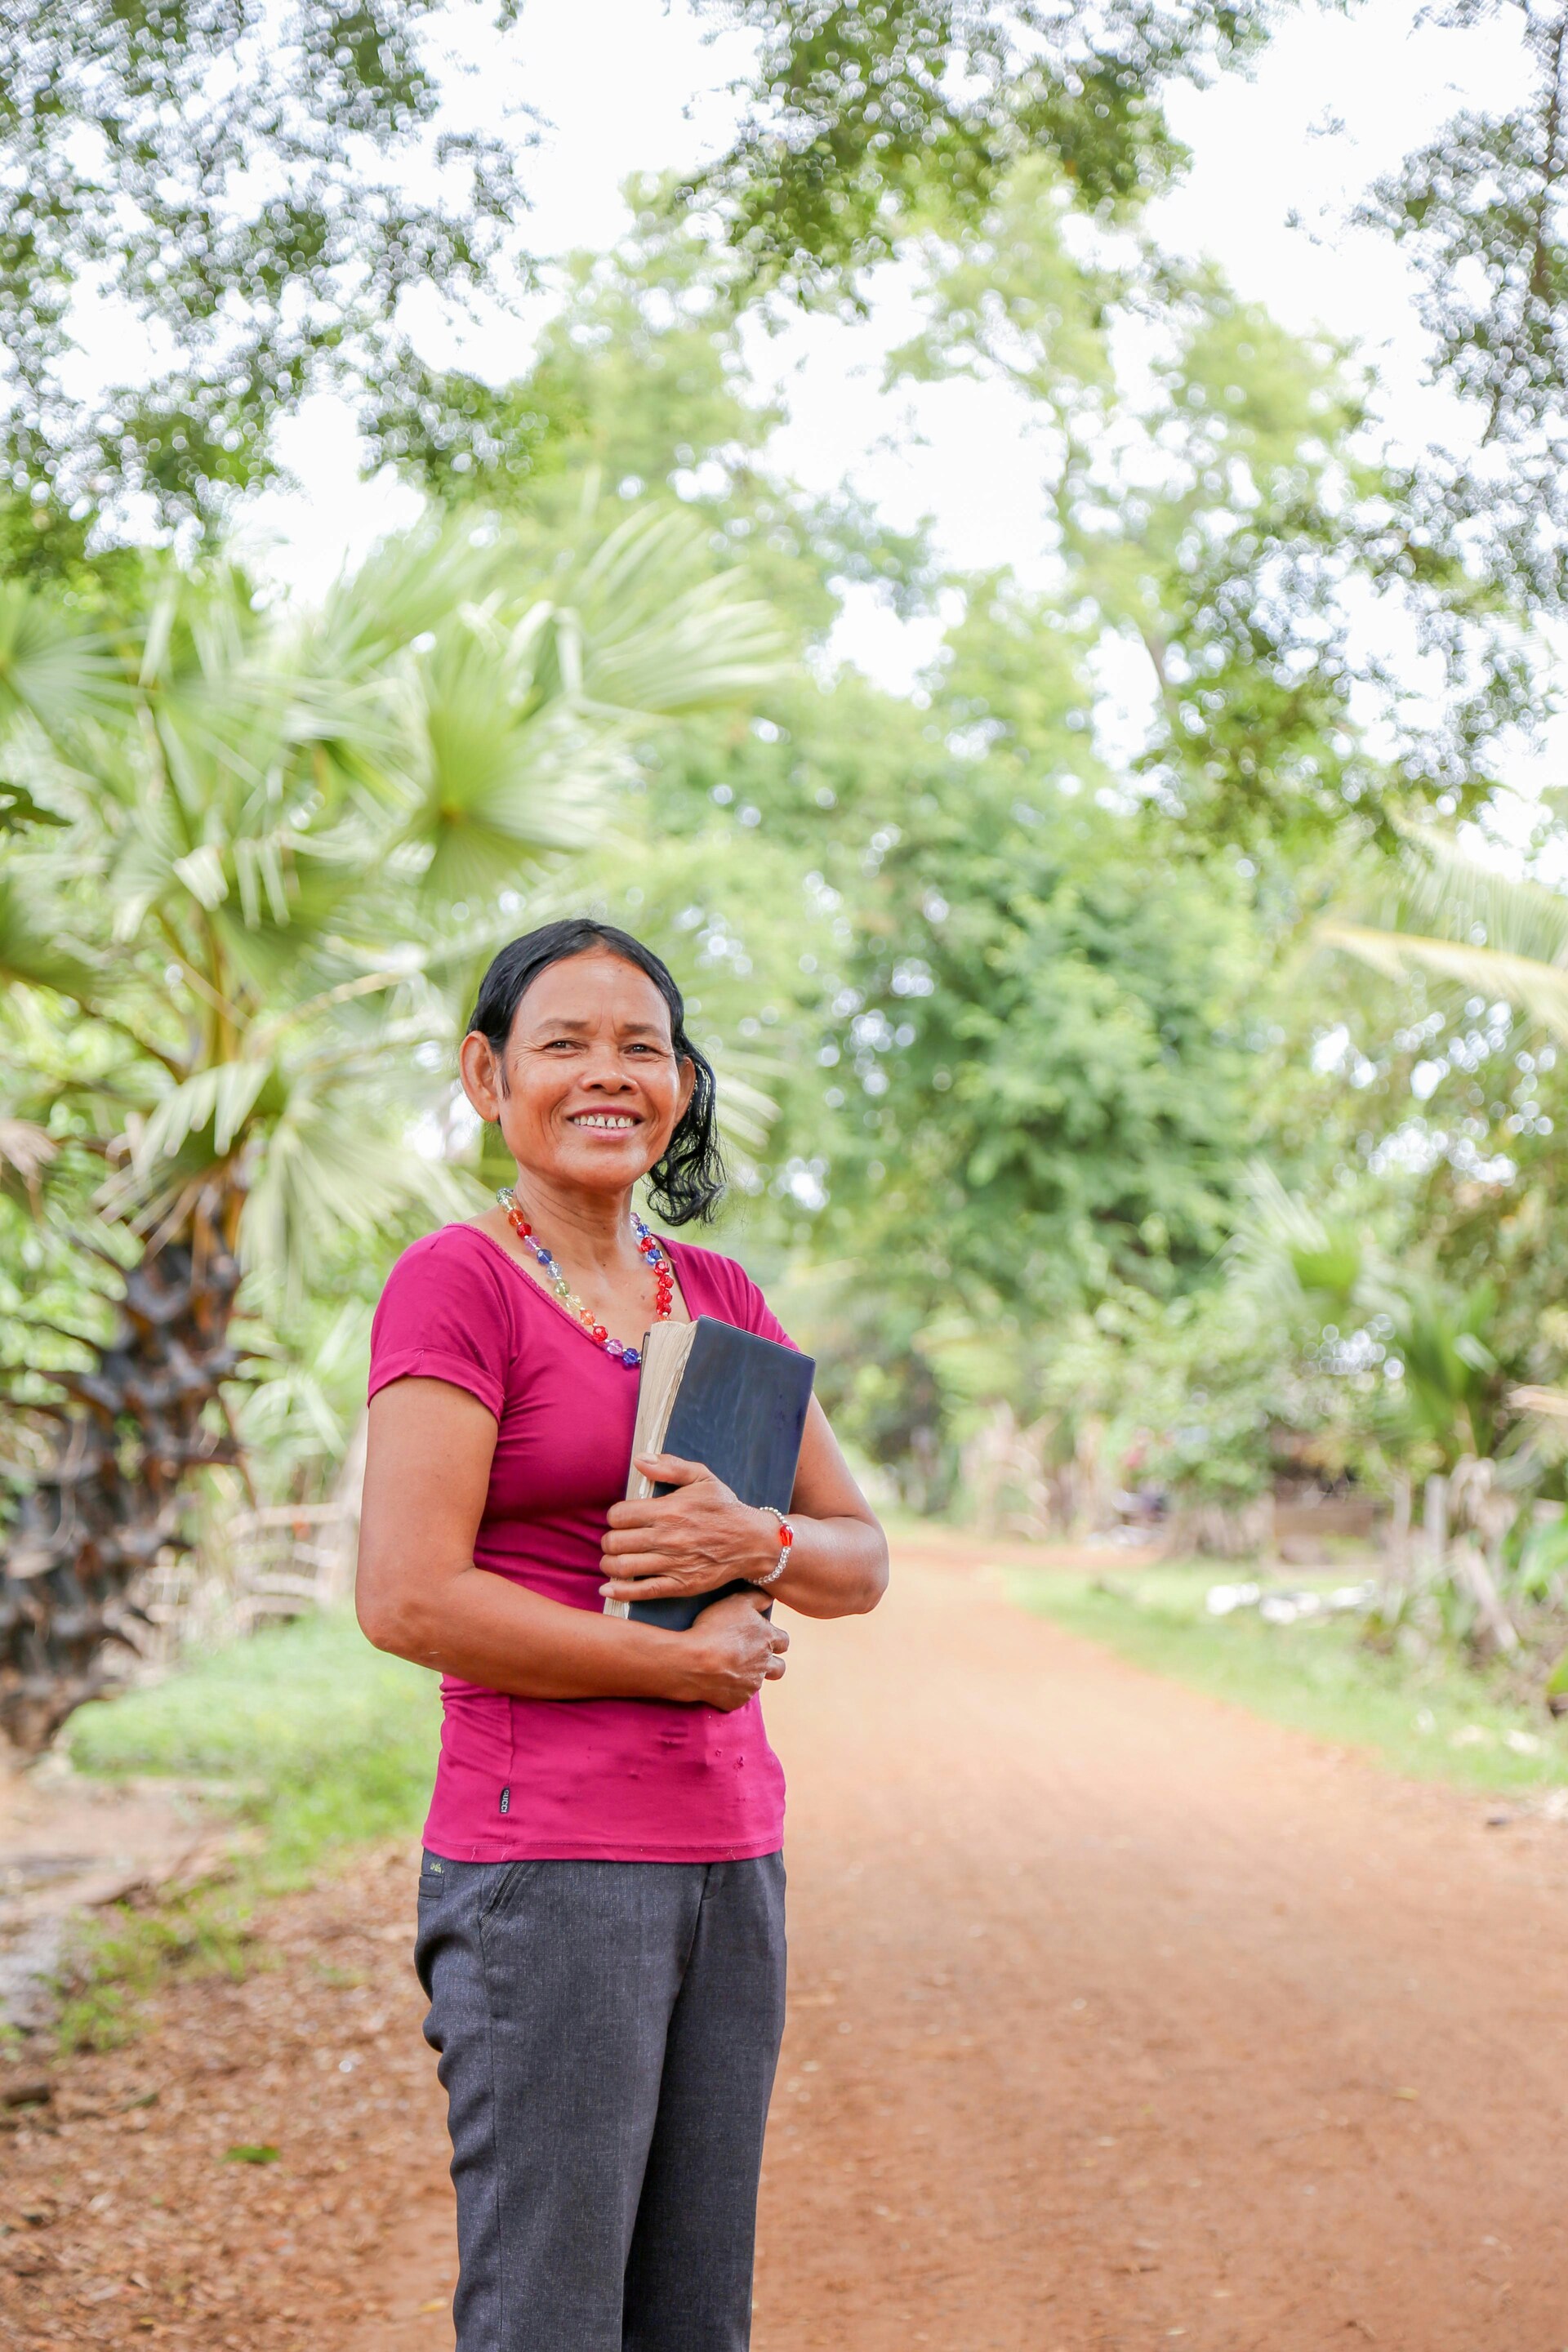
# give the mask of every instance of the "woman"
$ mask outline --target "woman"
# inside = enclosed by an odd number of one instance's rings
[[[460,1058],[465,1092],[482,1118],[498,1123],[518,1175],[496,1211],[418,1241],[394,1267],[375,1318],[357,1606],[373,1643],[442,1671],[445,1721],[420,1885],[417,1961],[448,2102],[458,2221],[458,2352],[741,2352],[749,2341],[756,2181],[784,2011],[783,1780],[761,1722],[760,1685],[783,1675],[789,1635],[766,1613],[775,1601],[821,1618],[870,1610],[887,1581],[887,1545],[814,1402],[788,1521],[745,1506],[699,1465],[658,1455],[639,1465],[677,1490],[652,1502],[625,1502],[642,1336],[656,1319],[710,1315],[784,1341],[758,1289],[731,1260],[651,1234],[632,1209],[638,1181],[669,1224],[708,1215],[721,1191],[712,1071],[685,1034],[681,994],[657,955],[609,925],[573,920],[543,927],[503,950],[486,974]],[[604,1600],[706,1592],[742,1578],[757,1589],[711,1604],[683,1634],[604,1614]]]

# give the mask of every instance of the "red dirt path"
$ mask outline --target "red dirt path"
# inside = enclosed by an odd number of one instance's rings
[[[799,1630],[769,1718],[791,1774],[792,2008],[764,2179],[755,2351],[1102,2352],[1181,2341],[1186,2352],[1308,2352],[1373,2343],[1399,2352],[1564,2352],[1567,2347],[1568,1830],[1535,1820],[1491,1830],[1474,1799],[1411,1786],[1118,1663],[1011,1609],[984,1580],[929,1560],[902,1562],[890,1601],[870,1621]],[[174,1988],[161,2032],[132,2052],[69,2070],[79,2104],[159,2075],[169,2087],[158,2105],[19,2137],[24,2179],[56,2175],[57,2211],[0,2241],[0,2344],[237,2347],[243,2352],[449,2352],[450,2221],[437,2095],[417,2031],[420,2002],[392,1935],[412,1906],[413,1870],[364,1866],[337,1887],[278,1908],[281,1968],[246,1985]],[[283,2160],[262,2173],[227,2167],[227,2229],[189,2220],[181,2297],[161,2285],[155,2253],[131,2248],[128,2222],[86,2208],[94,2173],[135,2208],[138,2174],[189,2180],[194,2218],[224,2135],[276,2140]],[[323,1986],[312,1937],[335,1923],[346,1983]],[[3,2284],[6,2249],[53,2263]]]

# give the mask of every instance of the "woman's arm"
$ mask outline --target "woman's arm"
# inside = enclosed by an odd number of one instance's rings
[[[708,1591],[733,1580],[763,1578],[778,1564],[777,1520],[744,1504],[701,1465],[662,1455],[642,1458],[637,1465],[652,1477],[677,1486],[669,1496],[613,1505],[601,1550],[609,1581],[602,1590],[617,1600],[652,1599]],[[877,1605],[888,1582],[889,1549],[880,1525],[852,1478],[822,1408],[814,1397],[809,1407],[790,1512],[795,1538],[784,1571],[766,1591],[809,1617],[827,1618],[868,1612]]]
[[[689,1633],[677,1633],[556,1602],[475,1566],[472,1549],[486,1500],[496,1435],[494,1417],[473,1395],[439,1379],[409,1378],[381,1390],[371,1403],[356,1591],[358,1622],[374,1645],[435,1669],[515,1696],[562,1699],[619,1696],[655,1697],[733,1708],[748,1700],[763,1681],[782,1676],[788,1636],[761,1615],[766,1596],[740,1596],[708,1609]]]

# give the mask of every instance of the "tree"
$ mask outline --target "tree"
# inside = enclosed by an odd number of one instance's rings
[[[886,827],[875,882],[860,889],[861,926],[830,1034],[843,1103],[832,1171],[836,1197],[868,1259],[884,1254],[928,1305],[960,1304],[982,1328],[993,1318],[1027,1328],[1127,1278],[1165,1292],[1205,1265],[1224,1234],[1227,1192],[1246,1129],[1244,1001],[1251,974],[1247,912],[1240,883],[1202,869],[1181,875],[1142,855],[1130,822],[1058,792],[1023,800],[1007,779],[962,769]]]
[[[727,154],[692,184],[692,198],[721,205],[731,241],[756,279],[808,297],[852,291],[863,268],[891,255],[911,228],[933,221],[957,233],[979,224],[1010,166],[1030,154],[1053,160],[1086,211],[1124,215],[1170,175],[1183,155],[1160,108],[1163,89],[1173,81],[1203,80],[1265,39],[1272,12],[1266,0],[1108,0],[1093,8],[1066,10],[1017,0],[1004,7],[953,0],[702,0],[710,11],[758,30],[763,43],[739,136]]]
[[[963,242],[926,239],[925,324],[891,363],[919,380],[963,375],[1005,385],[1019,396],[1022,449],[1033,454],[1044,546],[1059,567],[1058,604],[1091,612],[1107,650],[1139,648],[1152,693],[1148,739],[1127,781],[1195,845],[1237,844],[1261,866],[1277,867],[1338,834],[1376,830],[1390,844],[1389,818],[1405,806],[1475,807],[1490,788],[1485,764],[1500,725],[1521,715],[1531,676],[1516,625],[1457,554],[1415,544],[1395,499],[1398,483],[1366,455],[1364,382],[1343,350],[1287,333],[1258,305],[1241,302],[1213,269],[1178,269],[1145,241],[1105,242],[1086,260],[1059,172],[1034,158],[1006,177],[977,232]],[[1436,719],[1379,645],[1405,635],[1432,649],[1447,687]],[[1376,709],[1389,751],[1372,756],[1366,715]]]
[[[978,592],[921,708],[879,693],[848,672],[826,686],[802,679],[770,699],[766,725],[728,734],[687,729],[681,755],[649,775],[650,814],[704,862],[705,889],[689,890],[724,973],[756,964],[752,1024],[778,1054],[794,1025],[802,1045],[784,1081],[763,1241],[789,1262],[818,1339],[826,1383],[857,1438],[931,1504],[949,1491],[952,1430],[971,1404],[1005,1396],[1033,1417],[1046,1357],[1065,1317],[1126,1282],[1167,1297],[1202,1278],[1226,1229],[1231,1188],[1248,1149],[1268,951],[1235,859],[1172,863],[1132,813],[1099,803],[1111,782],[1094,749],[1084,645],[1048,602],[1026,598],[1005,581]],[[711,841],[716,829],[740,860],[778,875],[769,921],[728,887]]]
[[[1415,272],[1420,316],[1430,335],[1432,375],[1457,394],[1474,428],[1449,446],[1435,446],[1407,472],[1403,499],[1412,544],[1459,556],[1525,606],[1557,613],[1568,599],[1568,223],[1563,209],[1568,152],[1568,8],[1562,0],[1454,0],[1436,20],[1497,38],[1512,33],[1521,45],[1526,84],[1518,105],[1495,115],[1467,107],[1370,192],[1361,217],[1385,230],[1405,251]]]
[[[702,519],[731,561],[743,565],[757,588],[815,635],[826,635],[839,609],[833,582],[876,582],[903,612],[922,607],[936,583],[922,533],[893,531],[847,494],[811,499],[768,462],[767,446],[783,413],[757,395],[746,365],[742,274],[713,236],[711,220],[673,210],[666,184],[645,178],[626,184],[635,215],[632,232],[608,253],[569,256],[563,305],[540,333],[531,364],[518,379],[495,386],[462,372],[408,364],[375,404],[365,426],[368,448],[444,507],[475,501],[505,510],[537,538],[578,530],[584,500],[609,505],[666,492]]]
[[[8,362],[0,421],[0,569],[69,573],[110,535],[143,536],[148,523],[214,526],[279,467],[274,425],[327,386],[350,399],[374,439],[416,434],[454,455],[491,449],[498,405],[477,379],[428,364],[413,333],[409,303],[506,297],[533,274],[515,231],[527,205],[521,161],[535,128],[523,109],[492,133],[452,129],[431,0],[40,0],[0,23],[0,181],[8,219],[0,241],[0,340]],[[909,216],[946,191],[949,211],[984,201],[1005,157],[1036,142],[1059,156],[1089,205],[1126,204],[1163,173],[1175,152],[1158,110],[1158,89],[1171,78],[1202,75],[1259,36],[1264,0],[1115,0],[1097,23],[1020,5],[1005,20],[971,5],[786,5],[748,0],[738,13],[765,34],[742,137],[700,196],[721,196],[746,264],[797,285],[885,252]],[[84,394],[77,341],[82,303],[121,305],[136,355],[121,380]],[[511,457],[549,424],[531,406],[500,416]],[[497,39],[518,19],[517,0],[496,0]],[[968,68],[973,84],[961,99],[952,72]]]
[[[347,1233],[369,1241],[415,1203],[453,1205],[463,1197],[444,1164],[415,1148],[414,1123],[447,1093],[454,1009],[498,940],[517,929],[521,887],[600,829],[639,736],[658,719],[745,693],[777,665],[772,617],[714,574],[684,518],[643,513],[542,578],[503,529],[426,529],[385,548],[306,619],[259,613],[237,575],[169,576],[132,640],[105,646],[14,584],[0,603],[0,669],[14,763],[39,802],[66,821],[16,839],[0,896],[0,964],[13,986],[5,1044],[37,1099],[62,1187],[93,1154],[109,1167],[95,1206],[121,1237],[122,1297],[37,1381],[12,1391],[26,1415],[62,1433],[23,1493],[0,1590],[0,1723],[31,1745],[99,1686],[135,1573],[179,1533],[180,1490],[191,1467],[232,1450],[222,1392],[237,1364],[229,1329],[243,1270],[288,1294]],[[68,1074],[40,1051],[34,1002],[53,998],[81,1018]]]
[[[404,298],[413,288],[462,297],[492,279],[521,199],[512,143],[442,129],[440,78],[427,43],[434,0],[289,0],[280,11],[261,0],[39,0],[0,17],[0,181],[7,218],[0,241],[0,338],[8,363],[0,442],[4,569],[55,570],[81,553],[93,518],[136,499],[160,521],[217,519],[234,496],[276,470],[272,425],[323,384],[367,400],[403,366],[408,351]],[[74,305],[89,296],[120,303],[146,331],[149,356],[141,373],[85,399],[73,389]],[[437,194],[410,195],[414,166]]]
[[[1369,1055],[1353,1123],[1365,1138],[1363,1157],[1395,1162],[1409,1229],[1445,1283],[1462,1293],[1489,1283],[1496,1292],[1490,1345],[1520,1379],[1539,1384],[1561,1378],[1568,1349],[1568,1252],[1563,1244],[1568,1210],[1560,1135],[1568,1115],[1563,1042],[1568,1034],[1568,903],[1557,888],[1530,874],[1509,874],[1429,827],[1410,830],[1400,858],[1342,891],[1341,907],[1316,925],[1316,941],[1367,977],[1359,1012],[1345,992],[1341,1000],[1366,1038]],[[1393,1050],[1373,1042],[1393,1028]]]

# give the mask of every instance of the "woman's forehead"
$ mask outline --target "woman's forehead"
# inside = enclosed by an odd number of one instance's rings
[[[542,1022],[585,1030],[611,1026],[622,1031],[641,1030],[668,1040],[672,1033],[669,1010],[657,984],[637,967],[605,950],[590,950],[552,962],[531,982],[518,1004],[517,1022],[531,1028]]]

